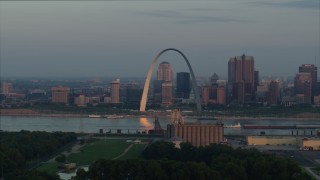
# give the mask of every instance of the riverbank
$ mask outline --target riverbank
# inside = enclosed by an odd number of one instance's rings
[[[320,118],[320,114],[315,114],[317,115],[310,116],[298,115],[296,116],[280,117],[248,117],[216,117],[218,120],[235,120],[239,121],[248,120],[319,120]]]
[[[29,109],[0,109],[0,116],[33,116],[50,117],[88,117],[88,115],[86,114],[68,114],[70,113],[65,114],[61,113],[43,113]]]
[[[29,117],[27,116],[46,117],[63,117],[68,118],[66,117],[73,118],[88,118],[90,114],[78,114],[66,113],[58,112],[54,113],[46,112],[42,112],[30,109],[0,109],[0,116],[22,116]],[[264,120],[276,119],[305,120],[319,120],[320,118],[320,113],[309,113],[305,112],[307,113],[302,113],[291,116],[283,117],[268,116],[260,117],[256,116],[254,117],[242,116],[244,117],[238,116],[222,116],[220,115],[214,116],[218,120],[239,120],[237,121],[246,120],[259,120],[257,119]],[[153,113],[148,113],[150,114],[140,115],[124,115],[125,118],[137,118],[141,117],[152,118],[156,115]],[[155,114],[160,118],[171,118],[171,113],[169,112],[162,112]],[[196,119],[200,117],[200,116],[190,116],[189,117],[187,113],[183,116],[193,119]],[[213,116],[204,116],[206,117],[214,117]]]

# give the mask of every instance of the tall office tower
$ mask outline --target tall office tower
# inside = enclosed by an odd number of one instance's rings
[[[312,95],[312,82],[310,81],[305,81],[304,84],[304,103],[308,104],[312,104],[314,100],[313,96]]]
[[[302,64],[299,68],[299,73],[310,73],[312,78],[312,85],[311,83],[312,89],[312,97],[316,95],[318,95],[320,92],[318,90],[317,84],[318,86],[317,79],[317,67],[313,64]],[[312,98],[312,102],[313,102],[313,98]]]
[[[267,93],[267,103],[271,105],[277,105],[280,100],[280,90],[279,81],[271,81],[269,85],[269,91]]]
[[[11,93],[12,89],[12,85],[13,84],[4,82],[2,85],[2,92],[3,94],[7,94]]]
[[[165,81],[161,80],[154,80],[153,83],[153,104],[161,104],[162,100],[162,83]]]
[[[302,64],[299,68],[299,73],[310,73],[312,78],[312,83],[315,84],[317,83],[317,67],[313,64]]]
[[[177,82],[176,97],[178,98],[189,99],[190,91],[190,73],[186,72],[180,72],[178,73],[177,74]]]
[[[212,85],[210,89],[210,92],[209,97],[212,102],[213,100],[213,103],[216,103],[217,99],[217,94],[218,84],[214,84],[216,85]]]
[[[210,81],[211,85],[216,85],[218,80],[219,80],[219,76],[215,73],[210,77]]]
[[[209,104],[210,100],[210,92],[211,86],[203,86],[202,91],[202,104],[206,105],[205,106]]]
[[[316,95],[318,95],[319,97],[320,93],[320,81],[317,82],[315,88],[316,86],[316,91],[315,89]]]
[[[140,102],[142,95],[142,88],[140,87],[136,84],[128,84],[126,88],[126,105],[130,107],[131,108],[138,108],[140,104]]]
[[[226,90],[224,85],[219,85],[217,84],[212,86],[210,85],[206,85],[202,87],[202,104],[207,105],[210,103],[215,104],[225,104],[226,102]]]
[[[245,84],[242,80],[241,82],[236,83],[236,88],[235,88],[237,96],[236,98],[237,98],[239,104],[244,104],[245,102],[245,96],[246,98],[245,94],[246,96],[245,91]]]
[[[259,71],[254,71],[254,90],[257,91],[257,86],[259,86]]]
[[[157,80],[172,81],[173,81],[173,71],[169,62],[162,62],[161,64],[160,62],[157,72]]]
[[[217,91],[217,104],[226,104],[226,94],[225,87],[223,86],[218,86]]]
[[[117,80],[112,81],[111,86],[111,103],[120,103],[120,79],[115,79]]]
[[[243,55],[241,56],[237,56],[233,58],[230,58],[229,62],[228,63],[228,81],[229,85],[231,85],[232,92],[232,96],[231,100],[236,100],[241,104],[252,100],[254,93],[255,72],[254,69],[254,60],[253,56],[249,56]]]
[[[172,104],[173,102],[173,86],[172,82],[167,81],[167,82],[162,83],[162,106],[168,106]]]
[[[70,88],[66,87],[58,86],[60,87],[52,87],[52,102],[55,103],[60,103],[69,104],[69,98]]]
[[[259,84],[259,86],[257,86],[256,97],[256,101],[258,102],[265,103],[267,100],[268,93],[270,88],[270,82],[272,81],[268,80],[262,80]]]
[[[312,78],[311,73],[297,73],[294,80],[294,93],[296,96],[297,97],[302,97],[303,95],[303,103],[311,104],[312,102]]]

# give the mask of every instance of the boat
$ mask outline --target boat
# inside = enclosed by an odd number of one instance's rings
[[[108,119],[120,119],[124,118],[124,116],[118,115],[110,115],[106,116],[107,118]]]
[[[89,115],[89,118],[101,118],[103,116],[100,115],[93,114]]]
[[[238,122],[237,124],[233,125],[224,125],[224,128],[241,128],[241,124]]]

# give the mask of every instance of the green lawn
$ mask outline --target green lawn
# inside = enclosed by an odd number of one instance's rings
[[[37,170],[42,172],[46,172],[50,174],[55,174],[59,171],[58,170],[59,163],[45,163],[43,164],[37,168]]]
[[[109,140],[98,140],[81,148],[81,152],[79,153],[72,154],[67,157],[67,161],[71,163],[77,163],[77,165],[84,165],[89,164],[94,161],[100,158],[107,159],[111,159],[121,154],[129,145],[130,144],[127,144],[125,140],[107,139]]]
[[[315,174],[320,175],[320,166],[315,167],[311,168],[311,169]]]
[[[132,148],[123,156],[116,160],[134,159],[139,159],[141,158],[141,154],[143,150],[146,145],[144,144],[134,144]]]

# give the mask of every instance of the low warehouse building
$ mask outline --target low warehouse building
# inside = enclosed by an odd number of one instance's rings
[[[302,150],[320,150],[320,138],[305,138],[290,136],[247,136],[247,141],[248,145],[293,145],[297,145]]]
[[[290,136],[247,136],[247,141],[248,145],[278,145],[287,144],[294,145],[298,145],[298,140],[296,137]]]
[[[301,139],[301,140],[299,144],[300,149],[307,150],[320,150],[320,138],[305,138]]]

